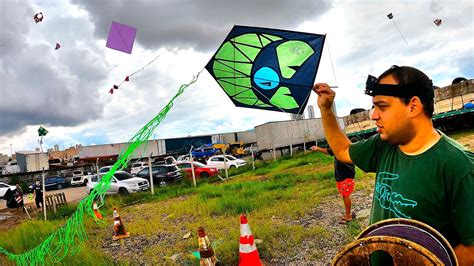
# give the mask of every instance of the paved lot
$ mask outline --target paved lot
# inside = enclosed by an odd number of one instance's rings
[[[61,190],[56,190],[48,191],[47,190],[46,195],[50,194],[54,194],[62,192],[65,192],[67,202],[75,202],[80,200],[87,196],[87,191],[85,186],[80,186],[82,187],[74,187],[68,188]],[[35,205],[34,198],[33,200],[29,200],[28,198],[28,194],[26,192],[24,196],[25,204],[30,205]],[[4,200],[0,200],[0,210],[8,208],[6,206],[6,201]]]

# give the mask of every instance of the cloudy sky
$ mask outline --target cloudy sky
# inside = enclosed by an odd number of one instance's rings
[[[456,76],[474,78],[474,5],[472,1],[413,1],[381,1],[251,0],[118,0],[110,1],[74,0],[42,0],[30,1],[1,0],[0,8],[0,153],[10,154],[10,143],[14,150],[32,150],[38,146],[37,129],[41,124],[50,131],[44,141],[44,150],[58,144],[63,148],[79,143],[85,145],[128,141],[143,125],[155,116],[175,93],[181,84],[186,83],[203,68],[235,24],[275,28],[323,34],[328,34],[316,81],[336,85],[338,116],[347,115],[352,108],[370,108],[370,97],[362,95],[367,74],[378,75],[393,64],[415,66],[429,75],[437,86],[447,86]],[[165,138],[245,130],[266,122],[290,119],[288,114],[235,107],[211,76],[204,70],[198,81],[176,100],[174,107],[155,133],[154,138]],[[105,48],[107,36],[112,20],[138,28],[132,55]],[[108,94],[109,88],[159,55],[158,59],[112,95]],[[44,13],[44,20],[36,25],[32,17],[37,12]],[[444,21],[438,28],[432,21],[439,18]],[[309,104],[316,105],[316,95],[310,97]],[[54,51],[56,41],[63,47]],[[387,18],[389,12],[395,16],[392,21]],[[395,24],[400,30],[408,44],[404,41]]]

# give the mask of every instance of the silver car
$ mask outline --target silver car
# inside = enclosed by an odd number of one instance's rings
[[[106,193],[107,194],[117,194],[126,195],[130,193],[135,193],[141,191],[147,191],[150,187],[149,183],[146,179],[135,177],[128,173],[123,171],[117,171],[112,178],[110,187]],[[106,174],[100,174],[99,176],[95,175],[91,176],[90,180],[87,184],[87,190],[89,194],[94,187],[101,181],[101,178]]]

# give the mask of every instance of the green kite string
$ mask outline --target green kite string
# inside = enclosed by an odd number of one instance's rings
[[[50,262],[56,263],[60,261],[68,255],[72,255],[76,252],[87,237],[83,218],[85,213],[89,214],[98,223],[105,223],[94,216],[92,207],[94,199],[103,196],[110,187],[112,177],[116,171],[127,167],[127,163],[129,162],[139,146],[140,146],[151,137],[153,132],[165,117],[172,107],[174,100],[182,94],[188,86],[196,82],[203,69],[187,84],[181,85],[177,93],[159,113],[159,114],[138,131],[129,141],[129,145],[124,150],[117,161],[106,175],[104,175],[99,183],[95,187],[88,196],[79,202],[77,209],[73,215],[68,219],[66,223],[51,235],[39,245],[32,249],[22,254],[12,254],[0,246],[0,253],[4,254],[18,265],[41,265]]]

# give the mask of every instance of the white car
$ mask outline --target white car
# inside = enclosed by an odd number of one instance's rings
[[[14,191],[15,189],[16,191],[16,186],[12,186],[2,182],[0,182],[0,198],[4,198],[8,190]]]
[[[227,169],[238,168],[246,165],[246,161],[241,159],[238,159],[233,156],[229,155],[226,155],[225,158],[226,158],[226,162],[225,163],[227,167]],[[225,169],[224,162],[224,157],[223,155],[219,155],[217,156],[213,156],[209,158],[207,162],[207,166],[215,167],[220,170]]]
[[[79,170],[74,170],[72,173],[71,185],[74,186],[78,186],[85,185],[87,184],[89,180],[87,175],[84,175],[83,171]]]
[[[130,193],[135,193],[141,191],[147,191],[150,187],[149,182],[143,178],[135,177],[128,173],[123,171],[117,171],[112,178],[110,187],[106,194],[117,194],[126,195]],[[91,176],[90,180],[87,184],[87,189],[89,195],[91,191],[100,181],[104,174],[100,174],[100,176],[95,175]]]
[[[188,154],[183,155],[179,156],[176,160],[178,162],[189,162],[190,158],[190,155]],[[193,159],[196,160],[194,156],[193,155]]]
[[[135,175],[143,169],[143,168],[148,167],[148,162],[135,162],[137,163],[133,163],[131,169],[130,173],[133,175]]]

